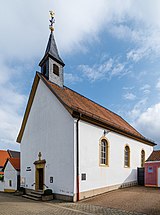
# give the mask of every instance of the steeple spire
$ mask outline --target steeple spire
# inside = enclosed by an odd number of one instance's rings
[[[45,54],[41,61],[40,61],[39,65],[41,68],[41,73],[52,82],[57,84],[62,87],[63,87],[63,68],[65,65],[62,59],[60,58],[56,44],[53,33],[54,29],[53,25],[55,22],[54,14],[51,10],[50,12],[51,17],[50,21],[49,19],[50,23],[49,27],[51,31]]]

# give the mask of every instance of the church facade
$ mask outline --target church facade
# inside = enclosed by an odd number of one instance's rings
[[[53,31],[51,31],[46,51],[44,56],[40,63],[41,73],[37,72],[35,77],[22,123],[17,139],[21,147],[21,186],[33,190],[44,190],[48,188],[54,192],[56,198],[60,198],[72,201],[75,201],[122,187],[135,185],[137,182],[137,167],[143,166],[145,161],[153,151],[154,143],[144,137],[123,119],[118,115],[114,113],[72,90],[64,86],[63,81],[63,69],[65,64],[59,56],[53,33]]]

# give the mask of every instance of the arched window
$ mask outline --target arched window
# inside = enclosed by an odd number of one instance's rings
[[[59,76],[59,67],[55,64],[53,64],[53,73],[58,76]]]
[[[144,167],[145,159],[145,151],[143,149],[141,152],[141,167]]]
[[[100,143],[100,165],[108,165],[109,161],[108,156],[108,150],[109,152],[108,147],[108,143],[106,139],[102,139]]]
[[[125,146],[124,155],[124,167],[130,167],[130,150],[129,146]]]

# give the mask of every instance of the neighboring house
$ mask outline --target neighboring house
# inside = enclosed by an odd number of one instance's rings
[[[11,158],[20,158],[20,152],[19,151],[7,150],[7,151]]]
[[[2,175],[5,173],[2,171],[6,162],[8,158],[20,158],[20,152],[11,150],[6,150],[8,151],[4,150],[0,150],[0,175]]]
[[[61,198],[75,201],[121,187],[133,185],[137,183],[137,168],[142,166],[142,160],[146,158],[152,153],[153,149],[154,143],[144,137],[122,118],[118,115],[63,85],[63,71],[64,63],[59,55],[54,38],[53,32],[51,32],[45,55],[39,64],[41,68],[41,73],[36,73],[34,81],[20,131],[17,138],[17,142],[21,143],[21,185],[28,189],[43,190],[47,188],[53,189],[56,198]]]
[[[4,150],[0,150],[0,177],[4,175],[3,168],[8,158],[10,158],[10,156],[8,152]]]
[[[146,161],[145,164],[145,186],[156,187],[160,187],[160,150],[156,150],[158,151],[153,151],[152,153]]]
[[[20,158],[11,158],[7,159],[7,160],[3,169],[4,171],[4,192],[15,192],[18,188],[19,190],[20,184]]]

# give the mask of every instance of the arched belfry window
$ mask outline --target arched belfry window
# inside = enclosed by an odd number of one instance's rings
[[[124,167],[130,167],[130,150],[129,146],[125,146],[124,153]]]
[[[141,167],[144,167],[145,159],[145,151],[143,149],[141,152]]]
[[[109,164],[109,148],[108,141],[105,139],[101,139],[100,144],[100,165],[104,165],[108,166]]]
[[[59,67],[55,64],[53,64],[53,73],[58,76],[59,76]]]

